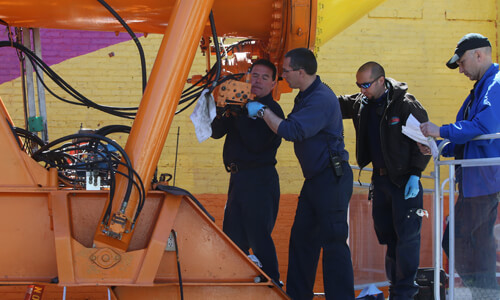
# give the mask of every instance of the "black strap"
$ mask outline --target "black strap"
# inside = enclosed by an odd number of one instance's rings
[[[239,171],[257,168],[261,167],[272,166],[274,165],[274,163],[266,162],[258,162],[242,163],[238,162],[240,163],[231,163],[227,165],[225,165],[226,171],[230,173],[236,173]]]
[[[215,222],[215,220],[208,212],[198,200],[189,192],[188,191],[181,188],[175,186],[165,185],[158,185],[156,189],[169,193],[173,195],[178,195],[187,196],[192,199],[201,210],[214,222]]]

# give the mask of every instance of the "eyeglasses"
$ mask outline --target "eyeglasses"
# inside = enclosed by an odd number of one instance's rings
[[[297,71],[301,69],[300,68],[287,70],[288,69],[283,68],[282,74],[288,73],[293,71]]]
[[[372,81],[371,82],[359,83],[356,82],[356,85],[360,88],[366,89],[370,88],[371,85],[381,77],[383,76],[380,76],[378,77]]]

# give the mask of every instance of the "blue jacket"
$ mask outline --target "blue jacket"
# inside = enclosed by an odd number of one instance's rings
[[[277,133],[286,140],[294,142],[294,150],[301,166],[304,177],[308,179],[313,177],[330,165],[329,154],[341,156],[342,160],[348,161],[348,152],[344,149],[343,128],[342,117],[338,100],[333,91],[321,81],[318,75],[314,82],[304,91],[298,93],[295,100],[295,104],[290,115],[280,123]]]
[[[475,136],[500,132],[500,74],[498,64],[492,64],[479,81],[475,84],[474,93],[474,100],[470,109],[467,119],[464,119],[464,111],[470,99],[471,95],[467,97],[457,115],[456,122],[452,124],[444,125],[440,128],[440,136],[452,142],[443,149],[443,156],[453,156],[460,155],[460,149],[463,149],[463,159],[500,157],[500,139],[491,140],[471,141]],[[458,179],[462,176],[463,197],[474,197],[492,194],[500,191],[500,165],[491,165],[493,166],[475,167],[469,167],[461,168],[463,174],[457,174]]]

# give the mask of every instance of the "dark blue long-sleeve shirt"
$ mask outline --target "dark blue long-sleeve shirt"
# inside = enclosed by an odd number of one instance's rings
[[[281,138],[269,129],[264,120],[260,119],[251,119],[245,114],[239,114],[241,115],[216,118],[212,123],[212,138],[218,139],[226,136],[223,153],[223,160],[226,167],[232,163],[239,165],[250,166],[275,165],[277,149],[281,143]],[[270,109],[277,115],[284,119],[284,114],[279,104],[273,100],[272,95],[270,94],[258,100]]]
[[[304,91],[298,93],[292,112],[280,124],[278,128],[278,134],[286,140],[294,142],[295,153],[299,161],[305,178],[311,178],[329,166],[329,160],[330,154],[340,156],[343,160],[348,161],[348,152],[346,151],[343,136],[343,129],[342,116],[338,100],[336,96],[332,90],[322,82],[318,75],[314,82]]]

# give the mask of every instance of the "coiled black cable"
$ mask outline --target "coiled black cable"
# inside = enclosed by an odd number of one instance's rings
[[[134,32],[130,28],[116,11],[103,0],[96,0],[100,3],[115,17],[126,30],[132,38],[136,45],[138,49],[140,57],[141,62],[142,78],[142,90],[144,94],[144,92],[147,84],[146,65],[144,52],[141,44]]]
[[[138,190],[139,199],[137,209],[132,224],[134,225],[145,203],[145,191],[143,183],[141,179],[133,168],[130,159],[122,147],[112,140],[104,136],[90,133],[80,133],[63,137],[55,140],[43,146],[31,156],[37,161],[43,161],[50,167],[56,167],[60,172],[61,177],[74,183],[81,183],[82,180],[76,176],[73,179],[65,175],[69,169],[75,172],[84,170],[103,171],[109,174],[110,194],[110,200],[103,219],[101,220],[102,224],[107,224],[110,218],[112,203],[114,198],[115,174],[122,175],[128,179],[127,187],[121,207],[122,213],[127,208],[133,186]],[[92,161],[83,161],[78,157],[70,153],[84,153],[92,157]],[[110,151],[102,141],[113,147],[119,154],[118,156]],[[117,170],[120,165],[125,166],[127,170],[126,174]],[[62,146],[54,147],[62,143]],[[124,162],[119,161],[122,157]],[[72,142],[63,143],[70,140]]]
[[[46,89],[55,97],[60,100],[72,104],[94,108],[107,113],[121,117],[132,119],[135,115],[135,112],[128,112],[131,111],[137,111],[138,107],[117,107],[100,105],[90,100],[81,94],[64,80],[56,73],[32,51],[19,43],[7,41],[0,41],[0,47],[13,47],[23,52],[33,65],[37,66],[55,83],[63,90],[77,100],[78,102],[71,101],[63,98],[51,91],[42,79],[36,67],[34,69],[37,76]]]

